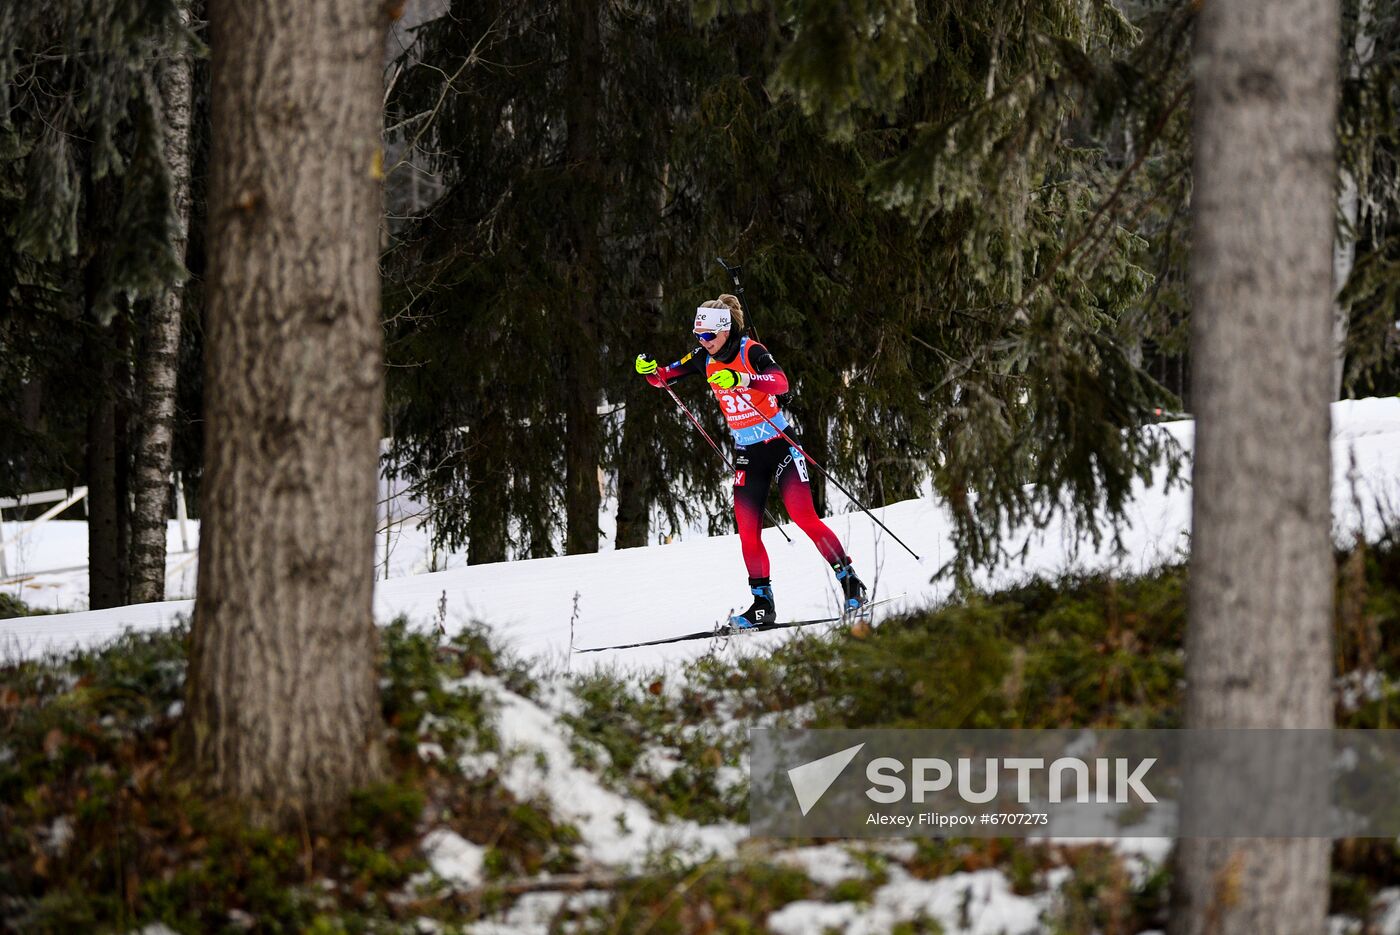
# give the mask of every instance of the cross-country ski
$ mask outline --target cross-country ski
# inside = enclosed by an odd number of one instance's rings
[[[718,624],[710,629],[634,643],[600,647],[578,648],[574,652],[585,653],[627,649],[706,639],[721,639],[753,633],[810,626],[829,623],[851,623],[870,620],[873,609],[904,596],[903,595],[868,602],[853,610],[840,615],[801,620],[761,623],[747,627],[730,624]]]

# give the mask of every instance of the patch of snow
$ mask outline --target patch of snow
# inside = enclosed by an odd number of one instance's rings
[[[1361,935],[1363,928],[1361,921],[1352,917],[1340,915],[1329,915],[1326,920],[1327,926],[1327,935]]]
[[[470,780],[480,779],[495,771],[499,768],[500,758],[494,751],[481,751],[463,755],[458,758],[457,764],[464,778]]]
[[[815,718],[819,705],[815,702],[808,702],[791,708],[774,711],[764,711],[751,719],[752,728],[802,728]],[[737,715],[731,715],[730,720],[737,719]],[[751,698],[751,704],[759,699]]]
[[[129,935],[181,935],[163,923],[156,922],[148,924],[140,929],[132,931]]]
[[[479,921],[466,928],[471,935],[547,935],[553,930],[552,924],[562,911],[580,911],[607,904],[612,896],[605,891],[588,890],[575,893],[544,892],[524,894],[497,918]]]
[[[1056,818],[1052,818],[1051,835],[1033,839],[1070,846],[1105,844],[1121,856],[1135,886],[1140,886],[1168,859],[1175,841],[1170,835],[1176,827],[1176,807],[1166,802],[1145,821],[1120,826],[1119,814],[1128,814],[1127,806],[1120,807],[1066,802],[1057,806]],[[1074,836],[1056,834],[1056,824],[1075,828]]]
[[[1044,888],[1051,893],[1057,893],[1063,885],[1074,877],[1074,869],[1067,866],[1057,866],[1044,871],[1041,877]]]
[[[748,782],[749,776],[747,769],[725,765],[716,768],[715,779],[715,786],[721,794],[727,795],[742,784]]]
[[[257,921],[253,915],[241,909],[233,908],[228,911],[227,916],[230,924],[242,931],[251,931],[256,927]]]
[[[835,843],[819,846],[800,848],[780,852],[774,856],[774,861],[799,869],[814,882],[825,887],[831,887],[847,879],[866,879],[869,875],[868,867],[854,858],[845,848]]]
[[[446,753],[441,744],[434,742],[420,742],[417,746],[417,754],[422,761],[427,762],[432,762],[446,759]]]
[[[811,932],[833,930],[846,935],[874,935],[888,932],[898,924],[924,917],[936,921],[947,935],[1020,935],[1041,930],[1041,917],[1048,905],[1048,897],[1024,897],[1014,894],[1005,875],[997,869],[955,873],[935,880],[917,880],[898,867],[891,867],[891,881],[875,891],[868,905],[846,903],[834,905],[815,901],[796,901],[769,915],[767,927],[778,935],[806,935]]]
[[[817,932],[837,932],[846,933],[864,930],[856,926],[864,908],[850,902],[830,903],[815,901],[798,901],[787,905],[768,916],[767,927],[774,935],[806,935]]]
[[[450,829],[435,829],[423,838],[422,848],[425,856],[434,873],[439,877],[463,889],[473,888],[482,885],[486,848],[468,841]]]
[[[1171,837],[1144,837],[1125,837],[1111,841],[1111,846],[1121,854],[1128,856],[1135,856],[1156,865],[1165,863],[1171,852],[1174,842]]]
[[[1373,907],[1375,930],[1380,935],[1400,935],[1400,887],[1388,887],[1378,892],[1373,903]]]
[[[576,716],[582,715],[584,710],[582,703],[563,679],[544,681],[539,690],[539,704],[549,710],[561,715]]]
[[[657,780],[666,780],[682,765],[682,761],[666,748],[660,747],[647,747],[638,758],[637,766],[641,773]]]
[[[47,838],[45,842],[45,848],[52,856],[61,856],[66,853],[73,836],[73,824],[71,818],[65,814],[54,819],[47,833]]]
[[[738,825],[702,826],[690,821],[657,822],[642,803],[622,796],[603,786],[595,775],[577,765],[571,749],[568,729],[554,713],[511,691],[497,678],[474,672],[450,684],[448,688],[464,687],[481,693],[493,711],[495,731],[501,747],[497,772],[503,785],[520,801],[545,801],[556,820],[574,825],[580,832],[583,854],[602,864],[634,868],[642,865],[649,854],[673,850],[695,856],[731,856],[746,830]]]
[[[438,716],[431,712],[425,712],[419,720],[418,737],[432,737],[440,727],[450,727],[450,720]],[[426,693],[420,690],[414,694],[426,696]]]
[[[1346,711],[1355,711],[1365,703],[1379,701],[1385,696],[1386,682],[1385,675],[1375,669],[1363,671],[1351,671],[1335,679],[1335,690],[1338,694],[1340,706]]]

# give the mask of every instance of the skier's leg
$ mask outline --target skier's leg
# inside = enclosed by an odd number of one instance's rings
[[[779,491],[789,515],[811,539],[825,559],[830,563],[842,589],[846,608],[852,611],[867,602],[866,587],[855,573],[851,561],[838,538],[815,511],[805,460],[794,447],[778,468],[777,476]]]
[[[752,586],[756,578],[766,585],[769,575],[769,558],[761,538],[764,510],[772,478],[773,468],[762,455],[761,446],[739,449],[735,461],[736,472],[733,489],[735,517],[745,563]]]
[[[775,618],[775,606],[769,575],[769,559],[761,538],[764,509],[775,466],[770,452],[762,444],[739,449],[735,462],[734,495],[735,514],[751,592],[754,598],[753,603],[745,612],[731,618],[732,625],[743,628],[772,622]]]
[[[788,449],[777,473],[779,491],[788,514],[810,538],[824,558],[831,564],[848,563],[847,557],[839,539],[815,511],[805,460],[795,449]]]

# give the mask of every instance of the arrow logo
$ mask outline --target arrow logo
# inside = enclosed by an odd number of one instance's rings
[[[788,775],[798,802],[802,815],[806,816],[864,746],[863,742],[852,747],[788,770]]]

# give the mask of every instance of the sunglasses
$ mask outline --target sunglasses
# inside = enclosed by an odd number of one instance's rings
[[[705,332],[695,332],[695,337],[704,342],[714,341],[718,335],[718,332],[707,331]]]

